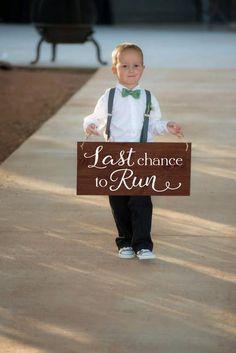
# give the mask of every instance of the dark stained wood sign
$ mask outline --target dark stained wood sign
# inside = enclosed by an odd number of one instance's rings
[[[86,142],[82,147],[82,142],[78,142],[77,147],[77,195],[145,195],[186,196],[190,195],[191,155],[191,143],[133,143],[99,142]]]

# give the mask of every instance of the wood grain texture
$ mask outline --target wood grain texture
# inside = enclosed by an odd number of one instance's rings
[[[186,196],[190,195],[191,157],[191,143],[124,143],[88,142],[81,148],[82,142],[78,142],[77,147],[77,195],[147,195]]]

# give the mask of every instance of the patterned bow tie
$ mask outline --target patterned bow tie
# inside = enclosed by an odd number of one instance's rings
[[[141,90],[139,89],[135,90],[131,90],[124,88],[122,90],[122,97],[128,97],[126,96],[131,95],[133,98],[138,99],[140,96]]]

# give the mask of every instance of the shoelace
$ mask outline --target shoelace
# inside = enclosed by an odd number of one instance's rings
[[[143,249],[138,252],[141,256],[142,255],[146,253],[150,253],[151,251],[147,249]]]
[[[133,251],[132,247],[122,247],[124,248],[120,249],[120,251],[127,251],[125,250]]]

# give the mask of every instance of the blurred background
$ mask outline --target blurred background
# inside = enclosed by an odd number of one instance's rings
[[[138,0],[134,1],[120,0],[93,0],[96,11],[96,24],[124,24],[151,23],[155,24],[166,23],[207,23],[211,21],[217,23],[235,22],[236,18],[236,0]],[[36,2],[40,6],[45,1],[39,0],[2,0],[0,3],[0,21],[4,23],[28,23],[32,22],[31,14]],[[68,0],[66,2],[68,7],[74,2],[79,6],[83,3],[87,3],[92,1],[80,1]],[[55,6],[64,2],[59,0],[54,2]],[[53,1],[46,1],[49,3],[53,3]]]
[[[151,67],[235,67],[234,49],[236,22],[236,0],[138,0],[134,1],[122,0],[2,0],[0,4],[0,61],[6,61],[16,65],[40,64],[42,66],[85,67],[94,68],[111,63],[110,55],[114,46],[123,41],[134,42],[141,46],[146,53],[146,64]],[[69,44],[84,44],[78,46]]]

